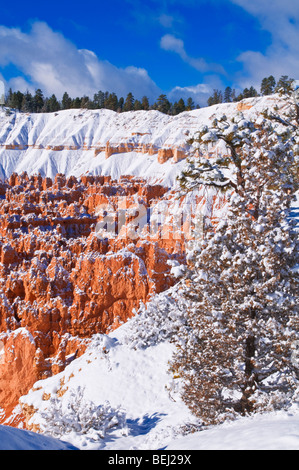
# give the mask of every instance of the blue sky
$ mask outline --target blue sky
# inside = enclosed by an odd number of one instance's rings
[[[261,79],[272,74],[278,79],[282,74],[299,79],[299,0],[162,0],[124,0],[69,2],[54,0],[48,2],[15,0],[14,2],[2,2],[0,24],[0,78],[10,87],[21,90],[41,88],[47,96],[54,93],[60,98],[65,90],[72,96],[91,95],[98,90],[114,92],[125,97],[130,90],[137,99],[146,94],[152,102],[163,92],[172,100],[190,97],[203,106],[215,87],[223,90],[228,85],[239,90],[252,85],[259,90]]]

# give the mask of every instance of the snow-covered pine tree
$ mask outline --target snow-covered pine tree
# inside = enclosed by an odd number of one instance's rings
[[[254,122],[246,120],[240,114],[232,120],[225,118],[215,120],[212,127],[201,129],[193,143],[197,153],[179,179],[185,192],[199,185],[211,186],[227,191],[229,209],[224,220],[213,230],[207,233],[192,261],[193,266],[186,281],[185,296],[193,302],[188,311],[188,334],[182,333],[183,338],[178,344],[171,366],[184,380],[183,400],[204,424],[215,424],[235,415],[288,406],[298,391],[299,364],[292,360],[292,347],[298,340],[299,325],[298,314],[298,240],[293,221],[290,216],[290,205],[298,185],[293,171],[299,143],[298,127],[284,119],[271,120],[262,115]],[[226,157],[204,158],[208,144],[216,144],[220,140],[224,141],[228,151]]]

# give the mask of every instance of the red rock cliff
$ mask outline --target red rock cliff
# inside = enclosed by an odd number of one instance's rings
[[[84,351],[89,338],[94,333],[108,332],[127,320],[138,307],[140,302],[146,302],[152,293],[162,291],[174,283],[167,260],[175,258],[184,263],[184,240],[165,239],[161,240],[148,230],[147,212],[153,202],[169,198],[167,188],[157,185],[151,186],[139,178],[123,177],[117,182],[108,177],[86,176],[79,179],[58,174],[54,180],[24,174],[20,175],[12,174],[8,182],[2,185],[3,193],[0,206],[0,339],[3,345],[0,366],[0,403],[3,423],[18,402],[19,397],[27,392],[37,380],[61,371],[69,361]],[[98,227],[105,227],[105,217],[112,217],[114,233],[108,232],[101,237]],[[143,227],[135,227],[136,211],[144,212],[145,218]]]

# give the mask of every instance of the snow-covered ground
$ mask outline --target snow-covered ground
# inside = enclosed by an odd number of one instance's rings
[[[157,152],[153,155],[134,152],[115,154],[106,160],[104,151],[95,156],[95,148],[105,148],[108,141],[112,147],[122,144],[145,145],[153,145],[157,150],[161,148],[178,148],[188,152],[187,140],[204,124],[209,124],[214,117],[219,117],[223,115],[232,116],[238,112],[239,103],[227,103],[185,112],[175,116],[169,116],[156,111],[133,111],[120,114],[110,110],[68,110],[44,114],[27,114],[12,111],[8,116],[5,111],[0,111],[0,178],[9,177],[12,172],[33,174],[40,172],[42,176],[54,178],[57,173],[79,177],[84,174],[109,175],[115,180],[122,174],[139,176],[160,182],[169,186],[173,185],[176,175],[181,172],[184,161],[174,164],[170,160],[162,165],[157,162]],[[242,103],[252,108],[242,111],[247,118],[254,118],[263,109],[284,106],[284,101],[277,95],[246,99]],[[62,146],[65,150],[55,151],[50,147]],[[11,145],[19,147],[13,150],[5,147]],[[76,151],[64,147],[77,147]],[[24,146],[23,151],[20,146]]]
[[[35,407],[37,410],[30,422],[43,428],[47,427],[46,416],[56,416],[57,421],[61,415],[56,409],[49,414],[50,399],[60,396],[61,410],[68,419],[73,420],[68,407],[72,396],[78,395],[84,410],[91,402],[96,406],[109,403],[112,410],[121,411],[125,419],[119,426],[107,428],[104,437],[100,437],[93,431],[83,434],[74,430],[58,437],[82,450],[96,449],[111,450],[151,450],[166,449],[170,450],[225,449],[265,449],[287,449],[291,450],[299,448],[299,403],[288,410],[252,416],[189,434],[184,431],[187,427],[198,424],[180,397],[180,379],[174,377],[169,370],[169,361],[172,356],[174,346],[167,337],[167,330],[176,318],[170,318],[163,327],[153,319],[149,321],[146,311],[142,311],[143,318],[136,316],[108,335],[95,335],[84,355],[74,361],[60,374],[36,383],[30,393],[22,398],[22,402]],[[162,305],[167,295],[167,291],[159,295],[158,303]]]
[[[164,342],[145,348],[132,348],[130,340],[125,338],[133,324],[129,322],[108,335],[99,335],[95,336],[89,348],[84,355],[74,361],[61,373],[46,380],[40,381],[35,384],[33,390],[21,400],[28,405],[33,405],[38,411],[32,418],[31,423],[43,427],[45,423],[42,414],[51,403],[43,397],[55,397],[59,390],[66,391],[60,398],[66,414],[68,404],[73,393],[77,394],[81,388],[84,392],[83,398],[87,403],[92,402],[96,405],[108,402],[113,409],[125,412],[126,426],[108,430],[104,439],[99,438],[93,443],[94,436],[72,432],[62,437],[81,449],[139,449],[156,449],[164,447],[172,442],[177,432],[177,427],[193,419],[189,411],[181,401],[178,395],[171,392],[170,388],[172,376],[168,374],[168,362],[171,358],[173,349],[171,344]]]
[[[68,443],[55,439],[51,437],[40,435],[29,431],[17,429],[9,426],[0,425],[0,450],[73,450],[76,448]]]
[[[94,430],[83,434],[74,430],[59,437],[62,442],[45,435],[30,433],[4,426],[0,427],[0,449],[68,449],[72,446],[81,450],[156,450],[160,449],[175,450],[299,450],[299,407],[294,405],[290,410],[251,416],[193,433],[184,434],[183,426],[196,422],[180,398],[179,387],[168,371],[168,362],[172,355],[173,345],[167,341],[149,345],[144,348],[132,347],[130,340],[134,324],[134,319],[108,335],[96,335],[85,354],[71,363],[63,372],[46,380],[37,382],[31,392],[21,400],[25,403],[32,404],[38,410],[30,422],[43,428],[45,421],[44,414],[50,404],[49,397],[59,395],[65,415],[70,417],[68,407],[72,394],[77,394],[79,390],[83,390],[82,408],[92,401],[96,405],[109,402],[112,409],[120,410],[124,413],[125,421],[122,425],[106,430],[104,438],[97,436]]]
[[[299,410],[294,408],[294,411],[272,413],[243,418],[231,423],[226,423],[215,427],[211,429],[202,431],[176,439],[166,448],[169,450],[185,450],[189,449],[204,450],[299,450]]]
[[[288,413],[284,412],[255,416],[251,418],[243,418],[235,422],[219,426],[211,429],[198,432],[181,437],[174,438],[164,449],[177,451],[184,450],[299,450],[299,412],[293,411]],[[71,444],[54,438],[27,431],[0,425],[0,450],[80,450]],[[120,450],[116,446],[115,450]],[[158,450],[154,448],[150,450]]]

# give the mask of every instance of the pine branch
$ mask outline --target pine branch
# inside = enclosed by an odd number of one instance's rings
[[[290,126],[294,129],[296,129],[299,127],[295,125],[288,121],[287,121],[279,116],[277,115],[271,114],[268,116],[270,120],[271,119],[276,121],[288,127],[289,126]],[[297,117],[296,119],[299,124],[299,107],[297,107]]]

